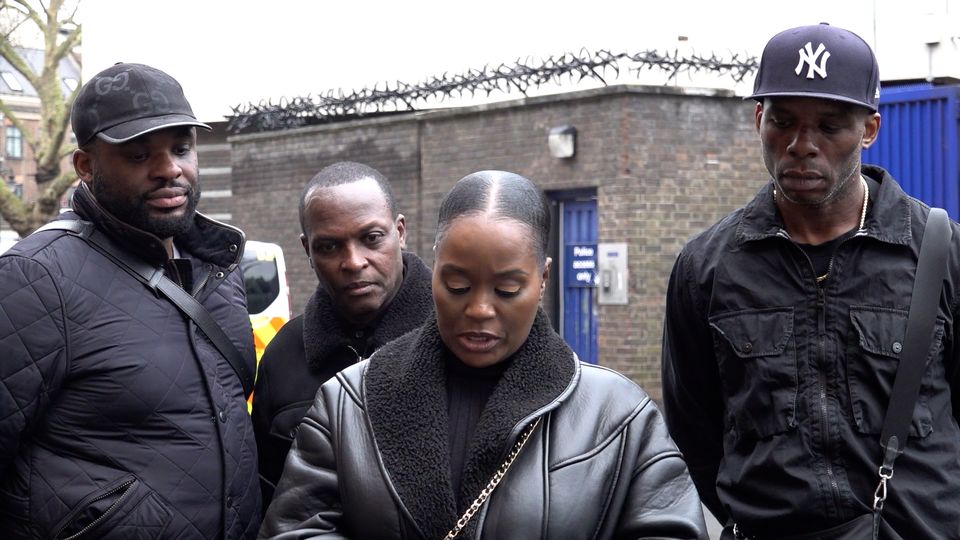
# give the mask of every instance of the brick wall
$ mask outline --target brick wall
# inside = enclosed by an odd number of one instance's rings
[[[227,141],[226,122],[211,123],[212,130],[197,129],[197,148],[199,164],[199,174],[201,189],[201,199],[197,210],[211,218],[233,224],[232,207],[232,185],[231,148]]]
[[[766,178],[759,153],[759,142],[753,126],[753,104],[723,92],[690,93],[672,87],[616,87],[467,108],[400,115],[264,134],[231,137],[234,223],[246,230],[248,237],[279,243],[286,253],[295,314],[299,312],[317,283],[300,248],[296,206],[302,185],[322,166],[345,159],[367,163],[383,172],[392,181],[401,210],[407,217],[409,247],[430,263],[439,202],[443,194],[462,176],[481,169],[504,169],[527,176],[547,192],[594,187],[597,193],[600,242],[627,242],[629,255],[629,305],[622,306],[599,305],[599,362],[627,374],[659,399],[659,355],[666,282],[675,257],[686,240],[750,198]],[[550,156],[546,142],[550,127],[573,124],[577,130],[577,155],[570,160]],[[548,312],[555,302],[555,293],[545,301]]]
[[[399,121],[375,120],[232,138],[233,223],[245,230],[247,238],[279,244],[284,251],[293,312],[298,315],[316,287],[316,276],[310,268],[299,238],[301,230],[298,218],[298,203],[302,188],[317,171],[334,162],[347,160],[365,163],[382,172],[391,182],[399,210],[407,217],[408,238],[417,238],[416,221],[419,187],[418,123],[410,118]],[[408,244],[408,248],[418,252],[419,246]]]

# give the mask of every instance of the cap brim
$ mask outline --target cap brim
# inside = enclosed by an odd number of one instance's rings
[[[151,132],[167,128],[183,126],[193,126],[209,130],[213,128],[199,121],[191,116],[182,114],[171,114],[160,116],[137,119],[114,126],[97,133],[97,137],[111,144],[120,144]]]
[[[742,98],[745,100],[751,99],[761,101],[765,98],[770,97],[804,97],[817,98],[853,104],[869,109],[873,112],[877,112],[877,106],[871,105],[854,99],[842,97],[835,94],[796,91],[794,92],[787,91],[783,92],[768,92],[749,95]]]

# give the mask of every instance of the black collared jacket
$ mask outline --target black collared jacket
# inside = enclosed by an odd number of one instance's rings
[[[28,235],[0,258],[0,537],[21,539],[76,538],[251,538],[259,526],[260,506],[255,443],[240,380],[214,346],[168,299],[157,295],[80,238],[58,229]],[[236,269],[243,249],[243,232],[197,214],[192,230],[174,240],[189,263],[180,264],[181,279],[227,333],[253,370],[254,351],[242,280]],[[129,227],[106,213],[82,184],[74,198],[75,213],[61,214],[60,219],[86,219],[123,249],[153,264],[163,264],[168,255],[157,237]]]
[[[707,538],[700,503],[685,466],[654,403],[634,382],[611,370],[581,363],[552,328],[541,310],[527,340],[515,354],[480,415],[464,467],[460,492],[454,494],[450,477],[446,407],[445,349],[433,318],[421,328],[381,348],[370,359],[341,372],[322,387],[302,423],[259,536],[266,538],[442,539],[496,471],[525,427],[538,417],[541,421],[496,489],[459,536],[474,539],[520,539]]]
[[[871,511],[881,456],[879,438],[904,336],[919,248],[930,208],[905,194],[892,177],[879,167],[863,166],[870,188],[870,204],[864,228],[838,244],[827,280],[818,286],[809,258],[788,235],[774,206],[770,183],[750,202],[690,241],[679,256],[669,282],[663,345],[663,393],[668,424],[705,502],[722,521],[733,520],[746,532],[771,538],[826,528]],[[958,427],[958,356],[956,319],[960,297],[960,227],[952,222],[953,236],[934,335],[905,453],[897,459],[883,516],[903,538],[960,538],[960,431]]]

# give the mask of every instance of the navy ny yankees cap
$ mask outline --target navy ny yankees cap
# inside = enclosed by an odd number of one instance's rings
[[[183,126],[195,126],[211,130],[209,126],[196,119],[179,83],[172,77],[164,72],[146,65],[131,63],[119,63],[102,71],[85,83],[78,93],[71,112],[71,123],[79,146],[85,145],[96,136],[110,144],[119,144],[151,132],[170,127]]]
[[[744,99],[755,99],[759,101],[766,97],[787,96],[814,97],[841,101],[863,106],[876,113],[880,94],[879,68],[873,51],[861,37],[847,30],[822,23],[789,29],[779,33],[769,40],[763,51],[752,94]]]

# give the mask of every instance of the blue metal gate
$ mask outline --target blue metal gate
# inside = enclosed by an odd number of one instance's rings
[[[874,145],[863,153],[863,162],[882,166],[887,169],[902,186],[906,192],[930,205],[944,208],[954,221],[960,218],[960,145],[958,141],[958,124],[960,120],[960,86],[937,86],[924,84],[901,87],[882,87],[879,108],[882,120],[879,136]]]
[[[597,334],[596,279],[596,250],[598,225],[597,206],[594,196],[587,200],[560,200],[561,232],[561,242],[560,281],[562,288],[561,300],[562,336],[583,361],[597,364]]]

